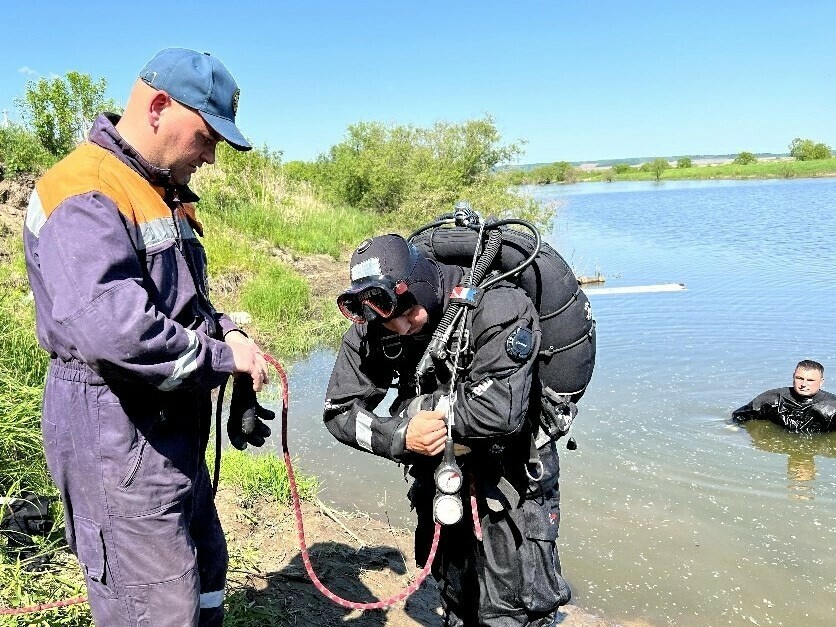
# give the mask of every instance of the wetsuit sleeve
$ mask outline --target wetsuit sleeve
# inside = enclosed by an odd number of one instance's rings
[[[732,414],[733,421],[740,423],[754,419],[770,419],[769,412],[777,412],[777,408],[781,389],[775,389],[764,392],[745,405],[735,410]]]
[[[457,384],[454,406],[454,433],[457,440],[463,441],[506,436],[518,432],[526,419],[541,336],[538,318],[533,304],[523,291],[509,287],[496,287],[486,292],[479,307],[474,311],[471,328],[474,353],[471,367],[463,380]]]
[[[413,454],[405,450],[405,432],[410,418],[403,412],[395,416],[379,415],[374,411],[383,399],[394,377],[393,371],[384,364],[363,355],[361,349],[362,338],[358,329],[360,325],[353,325],[344,335],[327,388],[323,419],[328,430],[339,441],[354,448],[397,461],[404,461]]]
[[[37,248],[38,278],[50,304],[49,318],[55,321],[64,341],[70,343],[70,349],[95,371],[103,376],[148,382],[164,391],[186,386],[216,387],[234,370],[233,350],[224,342],[211,338],[204,333],[187,329],[158,311],[150,299],[143,280],[144,274],[143,262],[116,206],[106,195],[95,192],[67,199],[58,207],[40,229]],[[229,321],[224,326],[230,330],[234,325]]]

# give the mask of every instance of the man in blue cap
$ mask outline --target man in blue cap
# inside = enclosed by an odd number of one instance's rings
[[[37,183],[26,214],[24,240],[28,276],[34,294],[38,340],[51,357],[44,393],[42,423],[46,459],[64,503],[67,541],[83,566],[94,622],[106,627],[222,625],[227,561],[226,544],[214,504],[205,457],[211,418],[210,391],[235,373],[233,404],[238,415],[230,417],[230,438],[238,447],[264,443],[265,425],[242,432],[241,414],[255,403],[255,394],[267,379],[267,366],[257,346],[211,303],[206,284],[206,255],[197,235],[203,234],[192,204],[199,199],[186,185],[197,168],[214,162],[217,143],[226,141],[239,151],[252,147],[234,123],[240,90],[227,68],[214,56],[183,49],[166,49],[157,54],[139,74],[122,117],[104,113],[95,120],[88,140],[46,173]]]

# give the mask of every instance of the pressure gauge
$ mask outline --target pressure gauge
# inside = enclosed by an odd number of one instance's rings
[[[452,494],[437,494],[434,499],[433,504],[433,512],[435,521],[443,525],[450,525],[455,524],[461,520],[463,515],[463,505],[461,500],[458,495]]]
[[[463,476],[461,470],[456,462],[454,451],[454,443],[452,439],[448,437],[442,459],[434,474],[434,477],[437,489],[444,494],[455,494],[461,489],[463,481]]]
[[[461,471],[456,464],[448,464],[443,462],[436,470],[435,475],[435,480],[436,486],[440,492],[450,495],[459,492],[462,486],[463,480]]]

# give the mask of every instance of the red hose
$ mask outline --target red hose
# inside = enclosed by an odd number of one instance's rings
[[[10,615],[32,613],[87,602],[87,596],[80,596],[59,601],[34,605],[25,607],[13,608],[6,608],[0,609],[0,615]]]
[[[283,368],[277,360],[268,354],[264,354],[265,360],[275,367],[280,376],[282,387],[282,448],[287,471],[295,518],[298,538],[306,571],[317,589],[326,597],[333,602],[345,608],[357,610],[385,609],[407,598],[417,590],[429,574],[439,543],[441,525],[436,522],[431,548],[425,564],[414,582],[398,594],[387,599],[369,603],[360,603],[344,599],[333,593],[319,580],[312,567],[306,543],[300,502],[293,469],[287,444],[287,418],[289,401],[287,376]]]

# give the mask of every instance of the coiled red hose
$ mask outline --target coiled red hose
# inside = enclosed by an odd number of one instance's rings
[[[305,539],[301,505],[287,443],[287,419],[289,400],[287,376],[281,364],[274,358],[268,354],[264,354],[264,359],[275,368],[280,376],[282,388],[282,447],[285,465],[287,470],[299,544],[301,549],[303,561],[308,574],[318,591],[333,602],[348,609],[359,610],[385,609],[407,598],[417,590],[429,574],[439,544],[441,524],[436,523],[431,547],[426,563],[413,583],[398,594],[386,599],[369,603],[362,603],[343,599],[329,590],[317,577],[311,563]]]

